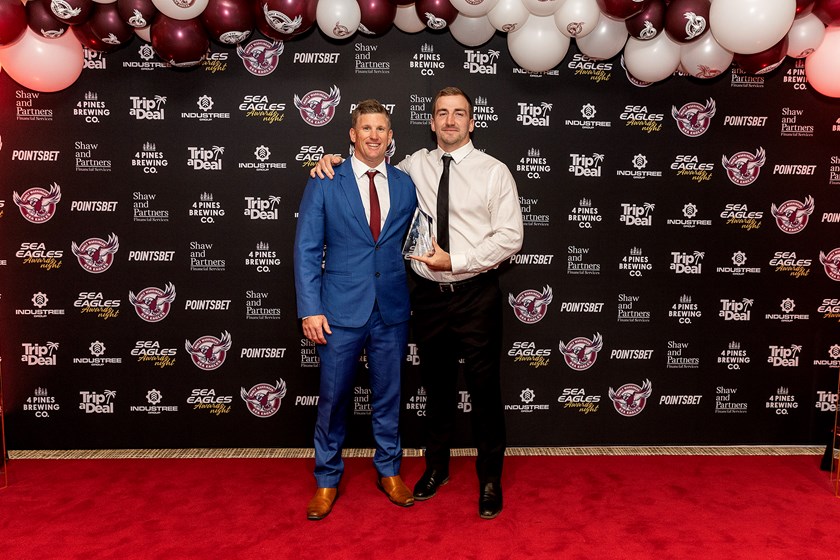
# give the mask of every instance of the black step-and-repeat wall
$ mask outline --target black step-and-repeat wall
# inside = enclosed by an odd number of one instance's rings
[[[802,62],[790,59],[766,77],[730,71],[708,82],[677,76],[646,87],[630,83],[619,58],[594,63],[572,49],[558,68],[542,75],[524,72],[511,61],[501,34],[484,46],[466,49],[447,34],[390,32],[381,38],[330,43],[318,31],[278,46],[257,36],[237,50],[214,45],[208,61],[191,70],[167,69],[140,39],[109,55],[86,53],[86,70],[73,86],[54,95],[28,91],[0,73],[0,344],[8,442],[11,449],[220,447],[310,447],[318,392],[318,355],[299,330],[294,301],[292,250],[298,204],[312,162],[325,153],[347,151],[350,109],[361,99],[375,96],[392,111],[396,144],[391,161],[434,142],[428,126],[433,93],[445,85],[461,86],[475,98],[475,145],[507,162],[517,181],[525,224],[524,249],[503,267],[502,287],[507,299],[501,368],[511,446],[634,444],[824,444],[834,415],[840,348],[840,103],[809,90]],[[431,349],[410,344],[404,366],[403,444],[419,447],[425,402],[417,366]],[[362,359],[348,445],[369,447],[370,398]],[[463,389],[459,445],[469,445],[470,396]]]

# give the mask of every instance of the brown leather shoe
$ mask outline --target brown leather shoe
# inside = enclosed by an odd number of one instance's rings
[[[412,492],[404,483],[399,475],[389,477],[382,477],[377,480],[377,487],[384,492],[392,503],[402,507],[408,507],[414,505],[414,498]]]
[[[315,494],[307,506],[307,518],[310,520],[320,520],[327,516],[330,512],[338,496],[337,488],[318,488]]]

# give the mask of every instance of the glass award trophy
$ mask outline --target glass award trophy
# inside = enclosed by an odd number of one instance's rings
[[[419,256],[431,254],[434,251],[432,241],[433,232],[432,227],[433,218],[417,207],[412,222],[403,246],[403,252],[404,258],[408,259],[412,256]]]

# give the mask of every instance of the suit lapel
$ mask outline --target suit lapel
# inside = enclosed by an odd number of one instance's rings
[[[393,216],[397,214],[402,203],[401,197],[404,189],[401,188],[400,181],[396,173],[390,165],[387,165],[386,168],[388,172],[388,185],[390,201],[390,208],[380,235],[380,238],[386,234],[389,228],[394,221]]]
[[[338,183],[343,192],[348,203],[352,214],[362,230],[362,234],[367,236],[372,243],[373,239],[359,191],[358,183],[354,175],[352,166],[348,158],[337,170],[339,179]]]

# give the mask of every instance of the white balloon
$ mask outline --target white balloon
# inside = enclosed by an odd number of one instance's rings
[[[319,0],[316,9],[316,21],[319,28],[325,35],[335,39],[344,39],[354,34],[357,30],[359,26],[361,17],[361,10],[356,0]]]
[[[570,44],[570,39],[559,32],[552,16],[537,16],[531,15],[521,29],[508,34],[507,39],[508,48],[512,58],[520,67],[533,72],[542,72],[550,70],[560,63],[568,51]]]
[[[417,15],[414,3],[406,5],[398,5],[394,21],[394,25],[403,32],[410,33],[416,33],[426,29],[426,25]]]
[[[680,64],[680,45],[668,37],[664,32],[649,40],[642,40],[630,37],[624,48],[624,60],[626,70],[637,79],[648,82],[657,82],[663,80],[673,74]]]
[[[776,45],[788,32],[794,20],[796,12],[796,0],[726,0],[712,3],[709,16],[709,26],[718,43],[726,49],[738,54],[755,54]]]
[[[682,44],[680,56],[681,66],[683,72],[697,78],[712,78],[727,70],[733,61],[734,54],[721,46],[715,39],[712,33],[705,33],[702,37],[693,42]]]
[[[485,15],[492,9],[495,7],[499,0],[450,0],[451,5],[457,9],[460,14],[469,17],[477,17]]]
[[[595,0],[566,0],[554,14],[555,24],[561,32],[568,37],[577,39],[585,36],[594,30],[599,20],[601,12]]]
[[[793,58],[805,58],[817,49],[823,41],[826,31],[825,26],[822,22],[815,14],[811,13],[806,16],[795,20],[788,34],[789,43],[787,53],[787,55]]]
[[[628,32],[624,20],[615,20],[601,13],[594,30],[583,37],[576,38],[577,46],[582,53],[593,60],[603,60],[611,58],[620,52],[628,39]]]
[[[476,47],[487,42],[492,38],[496,31],[490,22],[488,16],[474,17],[467,17],[461,12],[448,27],[451,34],[458,42],[466,46],[472,47]]]
[[[560,7],[563,3],[563,0],[523,0],[523,3],[526,8],[531,14],[539,16],[545,16],[554,14]]]
[[[514,32],[522,27],[529,18],[530,13],[524,5],[521,0],[499,0],[497,4],[488,14],[489,21],[498,30],[507,33]]]
[[[189,2],[177,2],[174,0],[151,0],[155,7],[163,14],[174,19],[183,20],[191,19],[199,16],[208,5],[209,0],[193,0]]]

